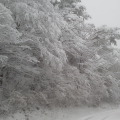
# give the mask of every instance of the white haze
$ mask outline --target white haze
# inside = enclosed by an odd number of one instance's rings
[[[102,25],[106,25],[110,27],[120,27],[120,0],[83,0],[82,3],[86,6],[87,10],[87,12],[91,15],[92,19],[88,20],[89,23],[93,23],[98,27]],[[117,41],[117,46],[113,46],[113,47],[118,48],[120,48],[120,40]]]
[[[94,23],[96,26],[107,25],[111,27],[120,27],[120,12],[119,14],[120,10],[120,0],[83,0],[82,2],[86,7],[88,12],[92,17],[92,19],[88,21]]]

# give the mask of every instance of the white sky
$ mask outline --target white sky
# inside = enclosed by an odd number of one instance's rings
[[[82,0],[83,6],[84,4],[86,8],[88,13],[91,15],[92,19],[88,20],[89,23],[93,23],[98,27],[102,25],[106,25],[110,27],[120,27],[120,0]],[[117,46],[115,46],[113,47],[120,48],[120,40],[117,41]]]
[[[82,3],[86,6],[87,10],[87,12],[91,15],[92,19],[88,21],[94,23],[96,26],[107,25],[111,27],[120,27],[120,0],[82,0]]]

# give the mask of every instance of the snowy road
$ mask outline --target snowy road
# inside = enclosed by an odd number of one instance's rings
[[[117,110],[112,110],[104,112],[99,112],[101,113],[94,114],[84,117],[78,120],[120,120],[120,109],[115,109]]]
[[[40,109],[42,110],[28,112],[26,115],[22,112],[20,114],[20,112],[13,114],[7,115],[9,116],[0,117],[0,120],[120,120],[120,107],[119,110],[117,106],[117,108],[106,108],[108,109],[102,108],[103,109],[99,108],[89,108],[85,107],[87,108],[74,108],[58,109],[58,108],[50,110],[46,109]]]

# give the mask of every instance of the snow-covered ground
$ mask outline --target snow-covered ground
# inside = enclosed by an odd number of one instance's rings
[[[77,120],[120,120],[120,109],[115,109],[117,110],[112,110],[104,112],[100,112],[96,114],[94,114],[87,116],[84,117]]]
[[[19,113],[21,112],[11,115],[5,117],[4,115],[3,119],[1,116],[0,120],[120,120],[120,109],[116,108],[111,108],[107,107],[107,109],[104,105],[104,107],[96,108],[69,108],[63,109],[57,108],[50,110],[46,109],[42,109],[37,111],[31,112],[29,112],[25,114],[23,112]]]

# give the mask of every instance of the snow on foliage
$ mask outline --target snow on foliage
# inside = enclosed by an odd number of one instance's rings
[[[18,43],[19,41],[19,37],[22,35],[15,29],[14,29],[11,27],[4,25],[0,25],[0,35],[1,37],[0,42],[7,43]]]
[[[120,96],[119,93],[120,92],[119,87],[117,75],[119,63],[119,51],[115,52],[115,50],[111,47],[111,43],[116,43],[111,37],[119,38],[119,34],[117,32],[118,28],[111,28],[105,27],[97,28],[92,24],[87,24],[83,21],[86,20],[90,17],[86,12],[86,8],[81,4],[80,0],[71,1],[64,0],[58,1],[54,4],[55,1],[50,2],[50,0],[1,0],[0,3],[0,86],[2,99],[0,104],[6,105],[8,109],[7,113],[11,109],[15,111],[19,109],[28,109],[33,107],[44,106],[61,106],[86,105],[92,105],[97,106],[103,101],[114,102],[114,97],[116,103]],[[52,6],[58,3],[58,8]]]
[[[0,3],[0,24],[3,25],[8,25],[12,26],[14,23],[14,21],[12,17],[12,12],[3,5]]]

